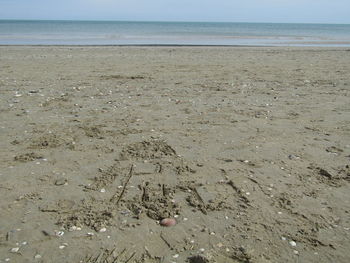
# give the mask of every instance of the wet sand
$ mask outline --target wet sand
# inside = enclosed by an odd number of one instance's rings
[[[12,47],[0,47],[0,209],[0,262],[135,262],[350,262],[350,86],[350,50],[339,48],[303,48],[153,47]],[[158,223],[165,218],[176,218],[176,226],[164,227]]]

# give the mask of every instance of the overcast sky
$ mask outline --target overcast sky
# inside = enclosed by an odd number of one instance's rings
[[[85,20],[125,20],[148,21],[220,21],[243,22],[289,22],[312,23],[346,23],[350,24],[350,0],[0,0],[0,19],[52,19]]]

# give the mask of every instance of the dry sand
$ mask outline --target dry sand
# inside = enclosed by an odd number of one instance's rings
[[[0,194],[0,262],[193,262],[350,262],[350,73],[350,49],[287,48],[165,47],[0,47]],[[167,217],[176,218],[177,224],[171,227],[160,227],[159,220]]]

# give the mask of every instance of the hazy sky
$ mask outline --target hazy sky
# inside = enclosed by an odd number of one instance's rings
[[[93,0],[0,0],[0,19],[55,19],[100,20],[130,20],[153,21],[221,21],[244,22],[290,22],[323,23],[350,23],[350,0],[94,0]]]

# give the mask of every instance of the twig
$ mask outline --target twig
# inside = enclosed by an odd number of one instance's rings
[[[127,261],[124,262],[127,263],[135,256],[136,252],[134,252],[129,258]]]
[[[198,200],[199,200],[202,205],[201,207],[200,205],[200,211],[201,209],[202,213],[206,215],[207,214],[206,207],[206,206],[203,199],[202,198],[195,187],[193,187],[192,190],[195,194]]]
[[[172,246],[170,244],[164,237],[162,232],[161,231],[160,236],[161,238],[170,249],[173,250]]]
[[[125,254],[123,253],[127,250],[126,249],[125,247],[116,257],[113,262],[114,263],[118,263],[118,261],[117,261],[122,254]]]
[[[129,171],[128,177],[119,196],[118,197],[117,201],[116,202],[117,207],[124,194],[126,190],[127,185],[129,182],[133,174],[134,166],[133,164],[132,164]],[[117,193],[116,193],[110,198],[110,202],[114,201],[117,195]]]

